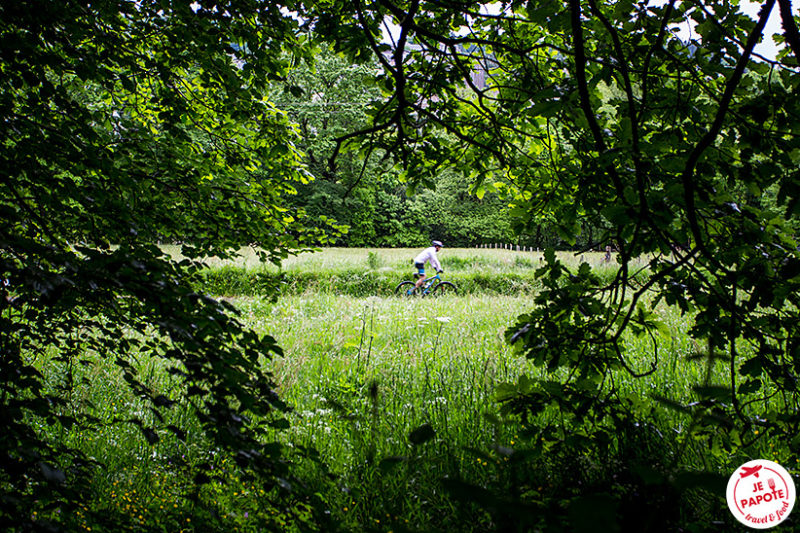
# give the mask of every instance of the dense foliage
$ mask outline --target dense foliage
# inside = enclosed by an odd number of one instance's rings
[[[4,465],[0,480],[0,512],[4,524],[26,529],[60,526],[72,531],[87,524],[123,524],[131,517],[93,510],[89,520],[80,507],[82,495],[105,465],[79,451],[72,436],[112,426],[139,428],[145,442],[199,440],[216,453],[231,457],[270,495],[278,485],[289,488],[289,474],[279,446],[265,438],[264,427],[280,426],[283,407],[259,361],[281,352],[271,337],[253,334],[236,319],[232,308],[194,291],[190,280],[197,268],[196,260],[206,255],[227,256],[247,243],[258,246],[272,262],[319,240],[301,224],[302,213],[289,213],[284,198],[308,178],[294,146],[296,135],[287,118],[266,99],[268,84],[286,74],[288,53],[303,54],[296,32],[298,21],[273,6],[231,1],[207,7],[180,2],[38,2],[0,5],[0,136],[0,214],[0,388],[0,456]],[[115,361],[139,409],[133,418],[97,417],[82,391],[101,386],[104,364]],[[218,521],[213,502],[201,498],[200,487],[210,480],[208,458],[195,457],[169,467],[188,480],[180,497],[192,498],[202,524]],[[143,356],[161,361],[172,378],[160,387],[136,370]],[[176,262],[154,245],[157,241],[182,242],[183,261]],[[75,381],[77,367],[95,368],[96,383]],[[262,506],[282,508],[265,496]]]
[[[531,238],[513,234],[508,200],[493,192],[478,200],[471,192],[472,184],[460,169],[449,169],[434,176],[414,194],[412,190],[416,184],[404,177],[393,154],[373,139],[361,147],[352,141],[354,136],[367,127],[370,108],[380,102],[382,94],[374,79],[377,63],[353,64],[330,50],[326,44],[321,43],[313,64],[301,64],[291,70],[276,97],[276,103],[298,126],[300,137],[297,145],[310,172],[316,179],[297,187],[297,194],[292,197],[294,205],[305,210],[311,219],[328,216],[347,227],[347,231],[336,239],[336,245],[360,247],[389,247],[424,246],[433,238],[441,239],[451,246],[473,246],[488,243],[517,243],[530,245]]]
[[[369,129],[369,115],[381,105],[383,94],[374,74],[379,67],[377,60],[355,63],[332,51],[325,41],[316,44],[314,61],[295,64],[281,82],[273,85],[272,94],[276,104],[297,126],[299,134],[297,145],[304,163],[315,179],[299,185],[296,194],[291,197],[292,205],[307,212],[311,221],[321,217],[323,227],[330,217],[347,229],[333,241],[336,245],[355,247],[386,247],[425,246],[433,237],[442,240],[450,246],[468,247],[499,243],[539,248],[553,246],[563,249],[591,249],[599,246],[600,232],[590,224],[583,224],[584,231],[574,241],[558,231],[557,219],[544,217],[525,227],[514,227],[513,191],[503,187],[486,188],[482,182],[461,166],[445,166],[430,174],[407,175],[395,154],[374,134],[361,144],[362,133]],[[434,130],[428,135],[439,136],[443,134]]]

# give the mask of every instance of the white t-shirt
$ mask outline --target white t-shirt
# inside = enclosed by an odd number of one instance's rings
[[[437,257],[436,251],[435,247],[431,246],[431,247],[425,249],[416,256],[413,263],[421,263],[430,262],[432,267],[437,270],[441,270],[441,265]]]

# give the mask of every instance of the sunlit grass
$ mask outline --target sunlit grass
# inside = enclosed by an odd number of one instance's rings
[[[288,272],[305,271],[392,270],[412,270],[414,257],[420,252],[421,248],[323,248],[313,252],[305,252],[286,258],[279,267]],[[444,267],[456,270],[473,270],[495,272],[523,271],[539,267],[543,262],[543,251],[519,251],[507,249],[455,248],[444,247],[438,255]],[[207,258],[205,262],[209,267],[234,266],[249,269],[280,270],[276,265],[261,262],[254,248],[242,248],[235,260],[221,260],[217,258]],[[617,265],[615,257],[609,262],[605,261],[605,254],[597,252],[576,253],[570,252],[557,252],[558,257],[570,268],[577,268],[583,261],[599,269],[616,269]],[[161,245],[162,249],[174,258],[181,258],[179,245]],[[647,264],[645,258],[633,261],[632,271]]]
[[[254,249],[246,248],[237,260],[206,259],[207,267],[197,281],[198,289],[222,296],[249,296],[266,295],[277,289],[282,295],[303,293],[308,291],[350,295],[358,297],[390,295],[400,281],[410,279],[415,271],[412,261],[419,249],[353,249],[327,248],[315,253],[308,252],[287,258],[280,267],[267,263],[260,263]],[[483,249],[445,249],[439,255],[444,270],[443,279],[456,284],[460,293],[475,293],[513,295],[534,293],[542,286],[535,273],[545,264],[543,252]],[[607,261],[604,254],[559,252],[558,257],[569,270],[577,271],[581,264],[588,263],[601,279],[611,281],[618,272],[619,266],[614,257]],[[641,259],[632,262],[631,272],[646,271],[647,261]],[[179,247],[167,246],[166,251],[179,258]]]
[[[382,490],[386,495],[381,512],[388,506],[419,523],[434,519],[437,505],[448,505],[433,495],[439,479],[458,473],[479,483],[491,484],[500,471],[492,452],[494,445],[513,449],[526,446],[517,419],[498,420],[497,384],[516,381],[521,374],[546,378],[546,371],[521,356],[503,339],[506,328],[532,305],[529,297],[470,295],[437,299],[359,298],[323,293],[286,296],[273,303],[261,298],[242,298],[235,301],[246,322],[258,330],[274,335],[286,353],[271,365],[284,399],[294,407],[288,441],[317,448],[334,472],[365,491]],[[624,336],[628,365],[637,372],[645,372],[655,363],[656,371],[644,378],[634,378],[622,369],[612,374],[617,393],[655,404],[655,398],[662,396],[686,405],[697,400],[694,387],[705,382],[707,361],[691,357],[698,349],[686,335],[691,320],[672,309],[660,308],[657,312],[665,327],[658,337],[659,348],[657,358],[650,336]],[[407,457],[421,453],[409,444],[409,432],[423,424],[430,424],[436,432],[436,448],[425,451],[425,467],[413,471],[432,508],[422,507],[412,499],[404,500],[403,477],[379,477],[366,484],[363,478],[378,471],[370,461],[388,457]],[[350,494],[335,498],[341,520],[362,528],[362,520],[378,511]],[[681,436],[690,422],[689,417],[663,409],[656,421],[658,430]],[[709,374],[713,383],[724,382],[728,366],[717,361]],[[564,368],[554,374],[563,378]]]
[[[497,485],[505,474],[499,449],[520,450],[528,446],[519,419],[501,416],[495,393],[500,383],[514,383],[521,376],[562,378],[568,370],[559,368],[553,375],[520,355],[505,341],[505,329],[533,305],[531,294],[472,293],[439,298],[411,299],[391,297],[376,288],[374,296],[353,297],[317,287],[273,300],[261,297],[231,297],[242,321],[261,333],[275,337],[285,354],[265,362],[273,373],[282,398],[289,404],[290,429],[263,437],[279,439],[287,451],[304,446],[319,450],[324,467],[299,458],[294,472],[318,490],[342,530],[376,530],[422,529],[430,523],[453,529],[488,527],[481,515],[461,516],[439,487],[441,479],[457,475],[483,486]],[[93,480],[94,508],[127,516],[132,529],[191,529],[194,518],[187,492],[192,488],[181,464],[207,462],[219,477],[204,487],[204,498],[224,520],[245,531],[264,517],[255,516],[263,489],[239,477],[238,468],[201,438],[199,428],[186,410],[175,408],[165,422],[189,429],[186,441],[172,438],[165,432],[157,444],[148,443],[135,425],[125,422],[135,416],[153,423],[141,400],[133,397],[113,362],[89,353],[95,364],[80,368],[76,380],[85,377],[69,401],[92,406],[100,422],[90,431],[76,427],[56,436],[109,466]],[[654,404],[657,396],[685,405],[698,401],[694,388],[709,378],[711,384],[725,383],[729,366],[723,361],[714,362],[708,374],[707,359],[691,357],[702,350],[687,335],[692,317],[662,306],[655,313],[665,326],[656,335],[658,352],[649,336],[624,335],[626,364],[637,372],[655,371],[643,378],[635,378],[620,368],[605,383],[619,394]],[[414,250],[326,250],[316,255],[303,255],[287,262],[286,269],[317,271],[379,268],[403,271]],[[463,272],[484,269],[498,275],[539,267],[540,255],[529,252],[460,249],[443,252],[442,261]],[[159,357],[136,353],[136,370],[148,384],[169,391],[173,386]],[[665,437],[681,441],[692,418],[664,408],[652,421]],[[786,445],[754,447],[761,457],[785,463],[791,459]],[[436,437],[418,447],[409,441],[409,433],[428,423]],[[562,255],[574,267],[583,259],[602,269],[615,269],[597,253],[579,257]],[[56,367],[41,363],[54,389],[63,378]],[[686,455],[687,467],[704,467],[701,450]],[[243,260],[249,268],[264,268]]]

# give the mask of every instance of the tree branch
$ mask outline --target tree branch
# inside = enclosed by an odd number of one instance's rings
[[[800,62],[800,32],[799,32],[792,13],[792,4],[791,0],[778,0],[784,33],[786,39],[799,64]]]
[[[743,53],[739,60],[733,73],[726,86],[714,120],[710,128],[690,154],[681,177],[684,190],[684,198],[686,205],[686,211],[692,233],[698,247],[705,251],[704,239],[699,225],[695,200],[695,185],[693,179],[695,170],[700,158],[705,150],[711,145],[718,135],[737,87],[744,73],[754,48],[761,37],[768,18],[776,0],[767,0],[762,6],[756,26],[749,36]],[[710,260],[715,259],[707,253],[705,254]]]
[[[585,51],[585,43],[581,19],[581,0],[570,0],[570,17],[572,29],[575,58],[576,78],[580,100],[580,106],[586,118],[598,152],[603,154],[607,149],[600,126],[592,110],[588,86],[586,68],[587,59]],[[618,174],[614,168],[610,166],[607,169],[612,179],[618,196],[621,200],[625,201],[623,185]]]

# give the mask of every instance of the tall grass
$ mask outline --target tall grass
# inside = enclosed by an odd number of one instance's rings
[[[231,296],[253,296],[269,294],[276,290],[284,295],[299,294],[307,291],[346,294],[357,297],[390,295],[397,284],[404,279],[409,279],[414,271],[412,261],[418,249],[344,249],[330,248],[317,253],[304,253],[287,259],[280,268],[271,264],[260,263],[253,249],[243,249],[237,261],[224,261],[212,258],[207,260],[208,269],[204,272],[198,288],[218,295]],[[479,249],[445,249],[439,256],[445,270],[444,279],[456,283],[461,293],[488,293],[510,295],[536,292],[540,288],[534,272],[544,263],[542,253]],[[561,253],[560,257],[568,268],[576,270],[583,261],[589,263],[601,277],[612,278],[617,272],[617,263],[604,261],[604,254],[594,253],[581,254]],[[176,257],[180,254],[176,247],[165,247],[168,252]],[[635,261],[635,268],[645,267],[644,259]]]
[[[273,332],[286,349],[284,357],[274,361],[274,371],[284,398],[296,408],[290,439],[318,449],[346,492],[330,486],[328,494],[336,520],[345,530],[442,529],[464,530],[470,527],[489,527],[479,515],[472,526],[452,509],[453,504],[439,489],[440,478],[457,473],[488,484],[497,471],[486,452],[493,443],[515,446],[514,427],[495,423],[494,389],[498,382],[515,379],[521,372],[532,370],[527,362],[515,356],[503,340],[504,327],[524,303],[518,298],[474,296],[420,300],[369,297],[356,299],[324,293],[310,293],[302,296],[286,297],[273,304],[262,299],[244,299],[237,302],[249,323],[260,330]],[[414,429],[427,424],[437,435],[431,442],[415,445],[408,438]]]
[[[441,492],[442,478],[468,479],[479,486],[496,486],[508,472],[501,450],[523,450],[527,445],[518,419],[500,417],[495,395],[499,383],[516,381],[519,376],[545,377],[545,370],[520,357],[504,340],[504,329],[531,304],[527,297],[472,295],[426,300],[413,300],[375,297],[355,298],[327,293],[309,293],[272,302],[258,298],[242,298],[237,303],[247,321],[259,330],[276,335],[286,354],[272,363],[283,397],[295,407],[289,439],[317,449],[348,490],[343,493],[329,487],[337,521],[359,531],[376,525],[373,520],[389,520],[389,529],[409,525],[424,529],[425,524],[443,529],[492,528],[486,516],[442,512],[455,504]],[[665,324],[657,372],[644,379],[634,379],[621,371],[615,377],[618,394],[648,403],[656,394],[687,405],[697,399],[693,388],[704,381],[709,370],[705,360],[690,357],[697,349],[687,337],[688,320],[677,313],[662,308],[661,317]],[[729,468],[728,464],[709,464],[701,449],[681,443],[691,419],[668,411],[653,415],[654,448],[639,453],[665,454],[680,449],[683,468]],[[654,352],[648,338],[626,337],[631,366],[643,371],[653,362]],[[437,434],[431,442],[414,446],[408,435],[425,424]],[[756,449],[764,457],[786,462],[791,458],[786,447]],[[727,368],[722,362],[711,367],[710,379],[723,381]]]
[[[413,267],[412,260],[420,252],[420,248],[326,248],[315,251],[303,252],[285,259],[280,266],[261,262],[257,254],[257,250],[252,248],[243,248],[238,253],[238,258],[231,260],[223,260],[216,258],[208,258],[204,261],[211,269],[226,266],[248,269],[291,272],[369,270],[388,270],[411,271]],[[495,272],[508,272],[536,268],[543,262],[543,253],[536,251],[516,251],[504,249],[452,248],[445,247],[437,256],[447,270],[476,270]],[[577,267],[582,262],[589,262],[593,267],[615,268],[616,264],[615,259],[608,263],[604,261],[605,253],[589,252],[580,254],[571,252],[557,252],[558,257],[569,267]],[[161,245],[162,249],[173,258],[181,259],[180,245]],[[637,268],[645,265],[647,261],[643,258],[634,261],[633,267]]]
[[[494,291],[477,288],[458,295],[432,299],[392,298],[389,290],[408,270],[411,250],[333,250],[288,261],[284,272],[295,273],[295,282],[308,269],[318,280],[273,299],[230,290],[241,319],[260,332],[276,337],[285,354],[268,362],[285,401],[291,406],[289,430],[264,437],[280,439],[289,451],[306,447],[318,450],[321,462],[308,460],[299,454],[294,473],[315,490],[332,511],[326,529],[348,531],[477,531],[500,527],[481,507],[460,503],[443,489],[443,480],[467,480],[498,495],[514,486],[516,471],[508,465],[537,447],[516,417],[502,417],[496,398],[497,387],[522,376],[547,377],[544,369],[521,357],[504,340],[505,329],[531,305],[530,291]],[[95,476],[87,508],[126,516],[128,530],[190,530],[197,512],[181,464],[209,462],[220,475],[203,490],[219,520],[237,530],[256,530],[265,520],[257,515],[262,495],[256,485],[239,477],[236,466],[221,457],[194,431],[187,411],[176,409],[165,423],[181,422],[190,429],[185,441],[165,436],[157,443],[148,442],[128,419],[147,416],[140,401],[127,391],[119,368],[99,354],[86,354],[94,363],[75,369],[74,380],[82,384],[68,401],[92,406],[99,421],[93,431],[63,428],[52,437],[66,440],[110,466]],[[664,324],[656,372],[637,380],[619,370],[613,377],[616,393],[644,403],[659,395],[684,405],[698,400],[693,387],[709,378],[723,383],[727,366],[691,357],[698,349],[686,335],[692,319],[666,308],[656,310]],[[493,279],[527,275],[540,264],[538,254],[488,250],[447,250],[442,257],[447,274],[461,275],[460,284],[481,274]],[[638,452],[655,456],[680,449],[683,467],[730,471],[741,463],[739,456],[715,464],[689,440],[691,418],[677,411],[653,412],[651,449]],[[519,490],[545,493],[572,483],[562,465],[552,464],[553,457],[537,456],[540,466],[518,466],[544,473],[540,486],[518,486]],[[173,386],[157,355],[136,354],[137,373],[155,387],[168,391]],[[630,365],[638,370],[648,369],[656,356],[648,337],[625,336]],[[793,467],[798,463],[786,444],[753,441],[748,453]],[[363,271],[361,297],[340,289],[329,277],[359,270]],[[63,378],[60,366],[43,360],[39,364],[55,389]],[[268,272],[262,265],[248,264],[246,258],[241,265],[217,265],[212,269]],[[604,264],[600,254],[575,259],[575,268],[583,258],[613,273],[614,265]],[[54,431],[43,420],[42,431]],[[271,523],[280,523],[281,517],[268,517]]]

